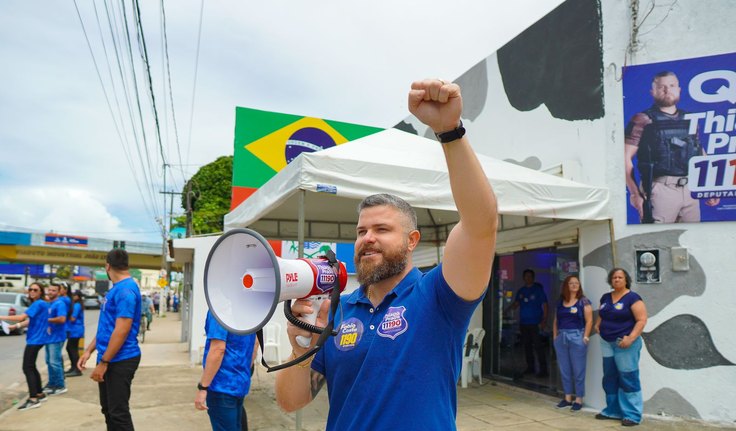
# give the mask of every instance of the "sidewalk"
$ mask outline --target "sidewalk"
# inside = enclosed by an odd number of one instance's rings
[[[154,320],[151,331],[146,334],[146,343],[142,345],[142,360],[133,383],[131,401],[131,411],[137,431],[179,431],[183,428],[188,429],[205,430],[210,429],[207,413],[193,409],[193,400],[202,367],[189,367],[185,344],[179,343],[181,321],[176,313],[168,313],[167,317]],[[458,388],[458,412],[457,423],[459,431],[504,430],[594,430],[621,429],[620,422],[594,420],[595,411],[585,410],[576,414],[555,409],[557,399],[485,380],[484,385],[473,384],[466,389]],[[90,371],[86,371],[84,377],[67,379],[68,392],[52,398],[39,408],[22,412],[12,408],[0,414],[0,431],[15,431],[52,429],[56,431],[75,430],[104,430],[105,426],[98,402],[97,385],[88,378]],[[273,389],[274,376],[258,365],[254,374],[250,395],[245,399],[250,431],[296,430],[295,414],[283,413],[275,403]],[[694,421],[652,418],[647,417],[638,430],[674,431],[695,430],[712,431],[725,428]],[[315,401],[302,411],[302,429],[306,431],[324,430],[328,410],[326,393],[323,389]]]

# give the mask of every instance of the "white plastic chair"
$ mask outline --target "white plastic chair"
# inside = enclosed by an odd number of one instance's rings
[[[461,374],[461,388],[467,388],[469,375],[471,380],[477,376],[479,384],[482,384],[481,361],[481,354],[483,339],[485,335],[485,330],[481,328],[474,328],[467,333],[463,350],[463,356]]]
[[[267,355],[268,349],[271,348],[275,350],[277,365],[282,363],[281,357],[282,359],[280,346],[281,326],[278,322],[270,322],[263,327],[264,339],[263,354],[266,358],[268,362],[269,357],[265,355]]]

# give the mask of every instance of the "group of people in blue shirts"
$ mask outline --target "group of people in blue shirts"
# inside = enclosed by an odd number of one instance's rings
[[[627,271],[621,268],[615,268],[608,273],[607,281],[612,290],[600,298],[597,321],[593,323],[593,305],[585,296],[579,278],[574,275],[567,276],[562,284],[560,297],[556,304],[552,332],[555,351],[565,397],[556,406],[577,411],[582,408],[585,394],[585,381],[588,344],[593,331],[599,333],[603,362],[603,376],[602,383],[606,398],[606,406],[595,418],[603,420],[620,420],[623,426],[635,426],[641,422],[643,406],[638,365],[642,343],[641,335],[647,320],[646,308],[641,296],[631,290],[631,278]],[[527,364],[527,372],[534,372],[535,366],[534,356],[536,352],[541,375],[546,376],[547,364],[541,339],[547,317],[547,297],[542,285],[534,281],[534,272],[528,268],[523,274],[526,284],[518,290],[512,308],[520,308],[520,324]]]
[[[72,300],[68,294],[68,287],[65,283],[53,282],[45,288],[42,284],[35,282],[28,287],[28,297],[30,304],[24,313],[11,316],[0,316],[0,319],[15,322],[10,329],[27,327],[26,342],[23,359],[23,370],[28,386],[29,398],[19,406],[19,410],[35,409],[50,396],[59,395],[67,392],[65,377],[78,376],[82,374],[76,366],[79,340],[84,338],[84,310],[81,292],[77,292]],[[41,348],[45,348],[45,357],[48,370],[48,384],[42,388],[40,373],[35,365]],[[66,341],[71,364],[70,369],[65,373],[63,367],[62,349]]]

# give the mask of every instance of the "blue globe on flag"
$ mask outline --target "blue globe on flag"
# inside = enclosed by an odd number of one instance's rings
[[[314,152],[336,146],[335,142],[331,136],[324,131],[320,129],[312,127],[308,127],[297,130],[290,136],[286,143],[285,152],[285,156],[287,164],[296,158],[300,154],[304,152]]]

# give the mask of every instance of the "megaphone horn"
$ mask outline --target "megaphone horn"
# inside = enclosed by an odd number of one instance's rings
[[[258,331],[270,320],[279,302],[292,299],[311,297],[318,301],[313,301],[314,313],[309,316],[304,316],[309,323],[314,324],[319,307],[320,299],[326,298],[328,293],[338,285],[342,291],[347,283],[347,274],[344,264],[340,262],[339,276],[325,259],[283,259],[276,256],[268,242],[258,233],[249,229],[234,229],[224,234],[215,242],[207,258],[204,275],[204,289],[208,307],[217,321],[229,331],[238,334],[249,334]],[[310,344],[307,338],[305,348]],[[306,340],[297,340],[302,344]]]

